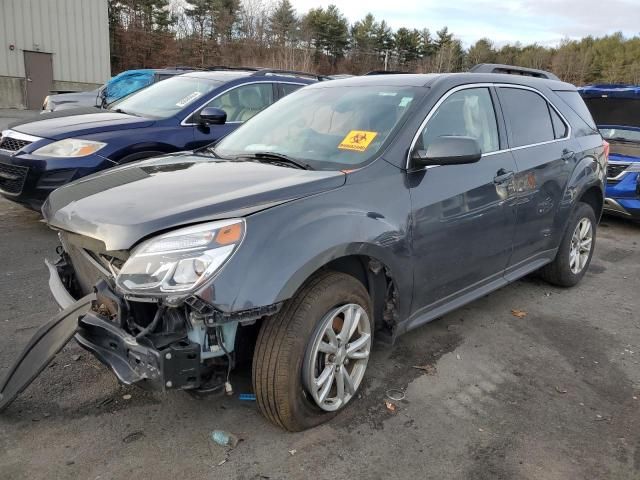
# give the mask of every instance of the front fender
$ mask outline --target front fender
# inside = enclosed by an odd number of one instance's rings
[[[246,217],[246,237],[242,245],[211,285],[197,293],[200,297],[226,312],[237,311],[274,304],[292,297],[300,287],[315,271],[335,259],[349,255],[367,255],[380,261],[392,272],[398,272],[395,279],[402,306],[409,307],[413,280],[413,270],[410,260],[408,217],[410,198],[401,171],[385,162],[380,162],[380,167],[372,167],[368,180],[359,182],[356,174],[351,174],[346,184],[338,189],[286,203]]]

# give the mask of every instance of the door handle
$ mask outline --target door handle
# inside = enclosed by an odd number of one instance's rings
[[[505,183],[509,181],[514,177],[515,173],[512,171],[508,171],[502,168],[496,173],[496,175],[493,180],[494,184],[501,184]]]
[[[574,151],[569,151],[571,150],[564,149],[562,153],[561,159],[565,161],[569,161],[570,160],[574,157],[575,153]]]

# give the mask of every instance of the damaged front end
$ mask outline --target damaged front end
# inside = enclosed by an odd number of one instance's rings
[[[0,410],[6,407],[44,368],[58,351],[72,338],[112,370],[120,382],[154,390],[180,389],[206,391],[223,390],[230,391],[229,374],[235,365],[236,335],[239,325],[250,325],[263,315],[275,313],[277,306],[232,313],[222,312],[198,296],[197,292],[202,290],[204,281],[211,277],[223,263],[216,255],[214,242],[231,244],[230,253],[241,240],[241,235],[224,228],[240,222],[208,225],[210,234],[200,243],[209,242],[203,247],[197,245],[198,237],[203,230],[185,229],[187,235],[157,236],[171,247],[162,249],[150,241],[144,242],[131,252],[107,252],[97,241],[65,232],[60,232],[59,260],[54,264],[47,262],[50,274],[49,285],[55,300],[64,310],[49,323],[55,323],[57,328],[41,329],[0,386]],[[193,264],[202,271],[188,271]],[[181,283],[192,283],[185,289]],[[191,288],[196,283],[201,289]]]

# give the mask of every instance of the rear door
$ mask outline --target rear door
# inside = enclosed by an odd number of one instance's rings
[[[464,87],[447,95],[435,109],[417,138],[414,149],[425,149],[434,138],[447,135],[470,136],[478,140],[483,156],[476,164],[436,166],[408,171],[412,208],[412,233],[414,268],[414,293],[413,312],[422,314],[486,286],[502,284],[504,271],[511,255],[515,223],[515,198],[513,184],[516,167],[511,152],[506,149],[506,137],[503,133],[502,122],[495,95],[489,85]]]
[[[576,154],[581,148],[571,136],[569,124],[541,92],[529,87],[519,86],[499,86],[497,90],[504,115],[511,149],[517,165],[515,184],[518,205],[513,255],[509,263],[509,271],[525,268],[532,261],[544,262],[556,242],[559,226],[557,213],[564,196],[570,174],[576,162]]]

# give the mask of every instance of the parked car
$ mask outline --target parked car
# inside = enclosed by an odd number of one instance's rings
[[[104,169],[161,154],[198,148],[220,139],[267,106],[296,89],[316,81],[314,75],[272,70],[224,70],[190,72],[155,84],[118,102],[108,110],[76,109],[65,112],[55,112],[13,124],[0,136],[0,195],[38,211],[51,191],[67,183]]]
[[[54,94],[48,95],[44,100],[41,113],[87,107],[105,108],[112,103],[152,84],[192,70],[184,67],[177,68],[151,69],[137,69],[125,71],[113,77],[104,85],[91,91]]]
[[[579,90],[597,125],[602,135],[610,145],[610,154],[607,175],[607,187],[604,208],[607,213],[635,220],[640,220],[640,114],[640,86],[605,84],[583,87]]]
[[[115,168],[55,190],[42,209],[49,225],[60,233],[62,255],[55,265],[49,264],[51,291],[65,311],[41,329],[0,387],[2,409],[75,333],[78,342],[113,370],[121,382],[158,389],[231,390],[230,372],[244,358],[252,358],[253,386],[260,411],[275,424],[295,432],[329,420],[355,398],[364,378],[374,338],[391,344],[398,336],[536,270],[554,285],[569,287],[578,284],[589,267],[603,204],[606,161],[604,144],[574,86],[563,82],[517,75],[466,73],[460,74],[363,76],[311,85],[279,101],[214,146],[191,153],[162,157]]]

